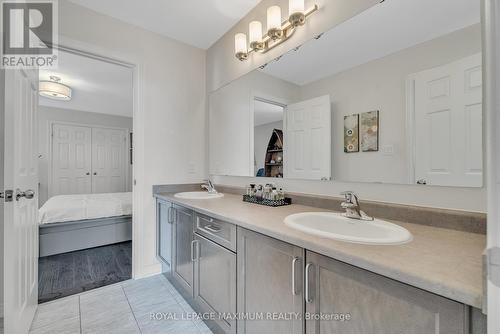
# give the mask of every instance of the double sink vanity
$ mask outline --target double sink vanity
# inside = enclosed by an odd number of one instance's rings
[[[241,189],[225,189],[223,193],[193,192],[199,185],[156,186],[154,192],[157,208],[157,257],[161,261],[164,273],[197,312],[207,315],[204,319],[214,333],[271,333],[276,334],[309,333],[484,333],[485,316],[481,312],[483,301],[482,254],[486,237],[482,234],[397,221],[352,219],[332,210],[342,210],[332,206],[330,210],[312,205],[295,204],[273,208],[242,202]],[[317,203],[325,202],[325,198],[318,198]],[[315,203],[314,198],[309,198],[307,203]]]

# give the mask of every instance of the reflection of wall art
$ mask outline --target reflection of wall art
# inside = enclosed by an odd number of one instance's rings
[[[359,114],[344,116],[344,152],[349,153],[355,152],[359,152]]]
[[[360,124],[361,150],[364,152],[369,152],[378,151],[379,147],[379,111],[378,110],[374,111],[366,112],[360,115]]]

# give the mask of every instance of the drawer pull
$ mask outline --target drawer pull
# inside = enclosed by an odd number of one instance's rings
[[[221,230],[221,228],[217,226],[211,225],[206,225],[205,228],[206,229],[211,232],[216,233],[220,232]]]

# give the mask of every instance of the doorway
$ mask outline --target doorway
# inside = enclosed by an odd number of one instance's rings
[[[133,69],[129,65],[73,50],[59,49],[59,66],[57,70],[39,70],[40,93],[38,107],[38,124],[39,222],[38,301],[42,303],[132,278],[132,228],[133,104]]]

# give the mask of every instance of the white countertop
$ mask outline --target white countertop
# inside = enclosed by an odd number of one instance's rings
[[[283,221],[286,216],[295,213],[327,210],[301,205],[292,205],[274,208],[243,202],[240,195],[225,194],[224,198],[204,200],[192,200],[175,198],[172,193],[160,193],[155,196],[211,216],[234,224],[304,248],[422,289],[477,308],[482,308],[483,283],[482,264],[482,255],[486,245],[486,236],[484,235],[409,223],[395,222],[409,230],[413,236],[412,242],[402,245],[392,245],[388,246],[355,244],[312,236],[286,226]]]

